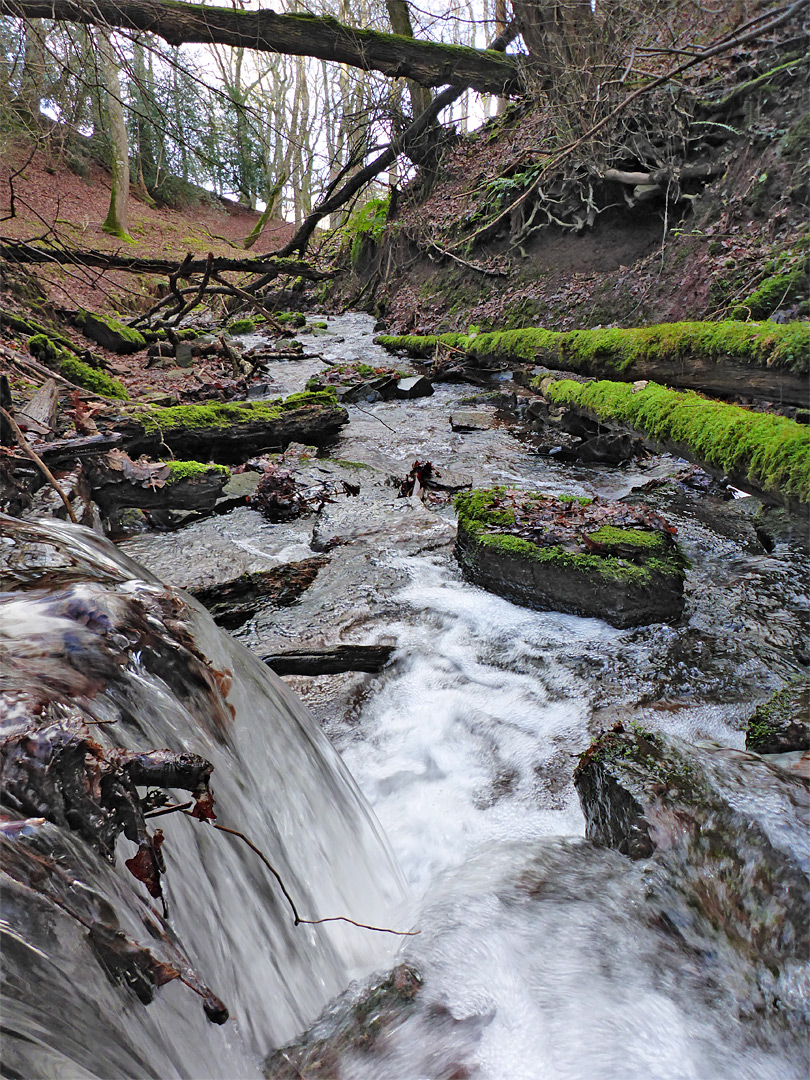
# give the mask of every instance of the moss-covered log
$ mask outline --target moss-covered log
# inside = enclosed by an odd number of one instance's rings
[[[810,428],[778,415],[752,411],[737,406],[709,400],[693,392],[677,392],[651,382],[640,390],[625,383],[606,381],[581,383],[567,378],[545,384],[544,392],[551,401],[573,407],[601,423],[616,423],[643,435],[659,448],[696,462],[706,469],[767,502],[780,503],[797,512],[805,513],[810,499]]]
[[[134,455],[143,453],[158,456],[162,447],[168,447],[176,457],[187,459],[203,458],[226,464],[243,461],[254,454],[269,450],[281,451],[292,441],[319,446],[332,440],[348,419],[347,411],[339,406],[332,391],[302,393],[264,403],[245,402],[184,405],[162,408],[141,408],[115,424],[125,434],[128,451]]]
[[[601,503],[590,524],[585,514],[578,545],[546,535],[540,544],[511,531],[518,524],[515,509],[503,497],[503,488],[462,493],[455,498],[458,520],[456,555],[464,573],[473,582],[512,601],[538,610],[552,610],[599,618],[621,628],[678,618],[682,612],[685,561],[667,531],[611,526],[598,518],[605,511]],[[544,503],[554,502],[558,518],[564,516],[571,500],[543,498]],[[531,513],[531,495],[527,494],[521,508]],[[549,523],[552,534],[556,523]]]
[[[125,508],[138,508],[149,511],[212,510],[231,474],[225,466],[193,461],[169,461],[150,465],[131,462],[125,454],[113,453],[84,466],[93,496],[105,517],[112,517]]]
[[[507,95],[520,89],[517,59],[488,50],[431,42],[342,24],[332,16],[297,13],[280,15],[269,9],[252,11],[167,0],[97,0],[89,7],[72,0],[0,0],[0,14],[26,18],[41,18],[109,26],[157,34],[173,46],[186,43],[221,44],[280,54],[311,56],[414,81],[425,86],[468,86],[486,93]]]
[[[383,336],[376,340],[387,348],[404,350],[417,357],[432,358],[438,345],[460,350],[483,367],[520,364],[536,364],[555,369],[622,381],[655,380],[671,386],[695,389],[723,396],[745,395],[806,408],[808,396],[807,374],[810,369],[810,323],[741,322],[730,320],[721,322],[685,322],[624,329],[616,328],[579,330],[562,333],[539,328],[466,335],[462,334]]]

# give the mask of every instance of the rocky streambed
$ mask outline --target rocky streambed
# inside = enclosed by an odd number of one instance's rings
[[[749,717],[775,693],[805,677],[808,665],[806,556],[749,498],[739,498],[672,456],[626,455],[619,465],[551,457],[521,388],[497,373],[485,385],[435,383],[432,396],[384,400],[375,385],[345,401],[349,419],[325,447],[294,446],[274,460],[269,497],[165,532],[147,531],[122,542],[123,550],[168,584],[191,589],[253,654],[288,661],[286,681],[303,698],[346,763],[389,837],[413,894],[412,929],[390,974],[351,986],[307,1033],[283,1048],[268,1046],[267,1076],[528,1078],[801,1078],[809,1065],[800,1031],[807,1020],[807,780],[801,748],[767,757],[744,751]],[[612,627],[601,618],[519,606],[468,581],[456,555],[456,495],[497,489],[586,501],[622,500],[665,519],[685,568],[680,600],[664,621]],[[371,319],[349,315],[329,319],[317,346],[328,361],[384,367],[392,361],[374,342]],[[283,361],[267,368],[276,390],[295,394],[319,370],[313,362]],[[261,474],[245,472],[241,499],[255,491]]]

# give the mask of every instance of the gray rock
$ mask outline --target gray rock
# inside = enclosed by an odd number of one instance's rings
[[[495,417],[492,413],[476,410],[462,410],[451,413],[450,422],[453,431],[460,432],[471,432],[481,430],[487,430],[495,426]]]
[[[191,342],[179,341],[177,344],[175,354],[175,361],[178,367],[185,368],[189,368],[193,366],[194,359],[193,352],[193,347]]]
[[[719,948],[725,952],[750,1000],[744,1001],[737,986],[733,990],[734,1002],[745,1010],[765,1008],[779,1023],[806,1023],[810,988],[805,960],[810,944],[807,916],[810,858],[810,782],[759,757],[724,747],[695,747],[677,738],[638,729],[626,730],[620,725],[598,738],[582,756],[573,778],[586,820],[586,836],[596,843],[616,848],[634,859],[651,859],[647,874],[651,900],[661,911],[661,923],[680,935],[692,948],[712,954]]]
[[[396,385],[395,396],[400,399],[412,399],[427,396],[431,396],[434,392],[433,386],[428,379],[423,376],[418,375],[400,379]]]

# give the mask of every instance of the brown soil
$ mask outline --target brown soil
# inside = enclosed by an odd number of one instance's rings
[[[109,208],[110,174],[98,164],[91,164],[85,177],[70,171],[54,153],[39,149],[29,161],[30,149],[21,143],[6,150],[0,168],[0,238],[31,240],[49,237],[68,247],[80,247],[135,256],[183,259],[186,253],[240,256],[245,254],[243,242],[260,216],[246,206],[211,195],[203,201],[180,210],[150,206],[132,189],[129,230],[135,244],[123,243],[100,229]],[[36,270],[47,297],[56,306],[124,313],[142,311],[154,302],[154,289],[160,278],[73,268],[56,268]],[[284,221],[270,221],[249,255],[263,255],[285,244],[295,229]]]

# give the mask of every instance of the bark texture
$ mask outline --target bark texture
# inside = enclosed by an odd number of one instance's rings
[[[96,0],[91,7],[74,0],[0,0],[0,14],[27,18],[44,18],[135,30],[156,34],[172,45],[188,43],[222,44],[281,54],[310,56],[342,63],[365,70],[375,70],[391,77],[406,77],[424,86],[451,85],[474,88],[486,93],[507,94],[520,90],[517,60],[491,51],[424,41],[348,26],[331,17],[303,13],[279,15],[270,10],[246,11],[167,0]]]

